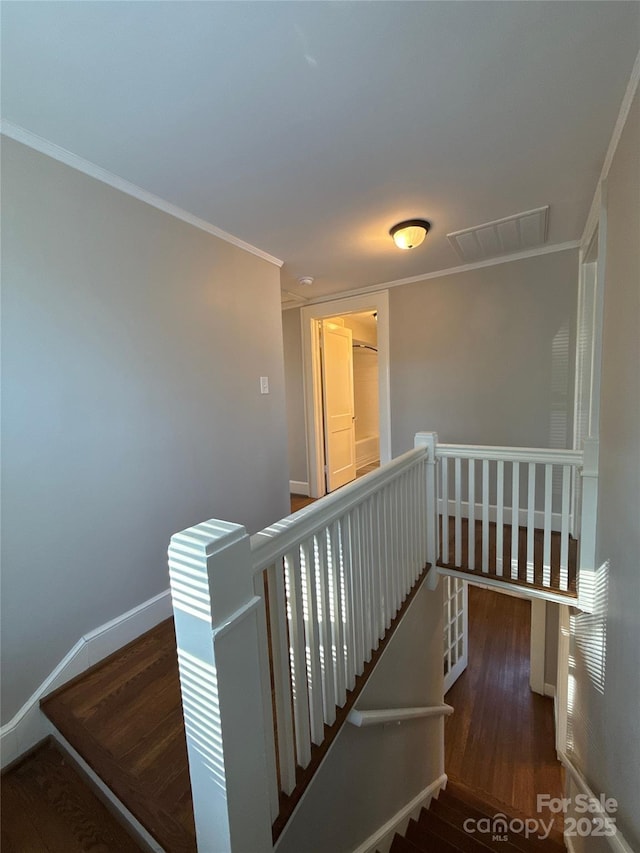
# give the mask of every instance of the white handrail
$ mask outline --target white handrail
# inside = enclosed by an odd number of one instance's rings
[[[438,444],[436,448],[436,457],[462,458],[469,459],[484,459],[492,461],[502,461],[529,462],[539,464],[572,465],[578,467],[582,465],[583,453],[579,450],[544,448],[522,448],[498,446],[447,444]]]
[[[421,447],[408,451],[380,468],[342,487],[338,490],[255,534],[250,539],[254,569],[256,573],[267,567],[301,541],[325,528],[376,493],[385,485],[413,467],[419,460],[428,458],[428,448]]]
[[[573,763],[565,753],[561,751],[558,756],[574,784],[579,788],[581,793],[589,797],[590,805],[589,817],[596,813],[603,820],[608,834],[604,836],[612,850],[616,853],[635,853],[616,825],[602,805],[601,799],[597,797],[578,768]]]
[[[410,719],[448,716],[454,712],[454,708],[446,704],[422,707],[391,709],[384,709],[360,711],[355,709],[351,710],[347,717],[347,722],[354,726],[359,727],[403,722]]]

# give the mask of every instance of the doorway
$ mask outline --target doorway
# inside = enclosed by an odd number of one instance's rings
[[[353,467],[341,484],[355,478],[357,470],[366,470],[367,466],[383,464],[391,460],[389,385],[389,338],[388,291],[326,302],[301,308],[303,368],[309,485],[309,495],[315,498],[323,496],[333,485],[326,482],[331,465],[327,458],[327,439],[325,387],[328,373],[323,374],[322,337],[327,326],[346,329],[345,335],[335,334],[336,338],[350,339],[348,345],[353,367],[353,411],[349,417],[353,419]],[[341,347],[344,359],[347,347],[343,339],[336,348]],[[343,410],[341,425],[346,428],[347,418]],[[347,441],[342,434],[342,446]]]

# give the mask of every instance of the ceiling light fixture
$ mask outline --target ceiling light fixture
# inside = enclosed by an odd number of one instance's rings
[[[311,276],[303,276],[299,278],[298,279],[298,283],[302,286],[311,286],[314,282],[314,278]]]
[[[391,228],[389,232],[398,248],[403,249],[411,249],[420,245],[424,240],[430,228],[430,224],[428,221],[415,219],[402,222],[397,224]]]

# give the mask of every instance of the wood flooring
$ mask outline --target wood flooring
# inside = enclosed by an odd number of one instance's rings
[[[510,578],[512,525],[503,525],[503,575],[497,575],[496,556],[497,525],[491,521],[488,530],[489,535],[488,550],[488,575],[504,582],[543,589],[543,552],[544,532],[540,529],[534,529],[533,580],[530,584],[527,580],[527,527],[518,527],[518,555],[517,580]],[[461,550],[459,562],[455,558],[455,518],[450,516],[448,520],[449,548],[448,559],[444,561],[441,550],[437,564],[445,568],[472,572],[475,576],[482,575],[483,526],[481,521],[476,520],[474,528],[474,563],[469,566],[468,531],[468,518],[461,519]],[[550,564],[550,589],[555,592],[560,591],[560,534],[554,531],[551,535]],[[577,540],[570,536],[569,540],[567,573],[568,581],[566,594],[568,598],[576,598],[577,548]],[[442,517],[440,517],[441,545],[442,547]]]
[[[456,710],[445,722],[445,771],[454,779],[525,814],[536,816],[536,795],[543,792],[559,798],[563,790],[561,766],[555,754],[553,703],[551,699],[532,693],[529,686],[530,620],[530,601],[469,585],[469,666],[446,695],[446,702]]]
[[[95,667],[53,693],[42,702],[43,710],[56,727],[158,842],[170,853],[191,853],[196,850],[192,807],[173,620],[167,620]],[[415,585],[347,698],[345,706],[337,710],[336,724],[325,728],[323,745],[313,747],[311,762],[305,770],[298,769],[296,788],[290,796],[280,796],[280,815],[274,825],[274,838],[281,832],[357,698],[423,580],[424,576]]]
[[[1,846],[3,853],[140,853],[141,849],[88,786],[69,760],[59,749],[53,739],[49,739],[3,775],[0,798],[2,811]]]
[[[160,624],[137,640],[61,688],[43,701],[42,708],[56,727],[158,842],[170,853],[195,853],[196,846],[173,619]]]

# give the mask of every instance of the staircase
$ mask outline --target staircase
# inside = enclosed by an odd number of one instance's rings
[[[565,850],[561,833],[553,827],[546,837],[550,818],[543,816],[544,826],[533,824],[538,820],[514,813],[512,809],[496,802],[488,802],[464,786],[450,781],[446,790],[441,791],[437,799],[432,800],[429,809],[422,809],[417,820],[410,820],[404,836],[396,834],[389,853],[478,853],[493,851],[505,853],[557,853]],[[516,831],[524,824],[530,827],[528,837],[526,830]]]

